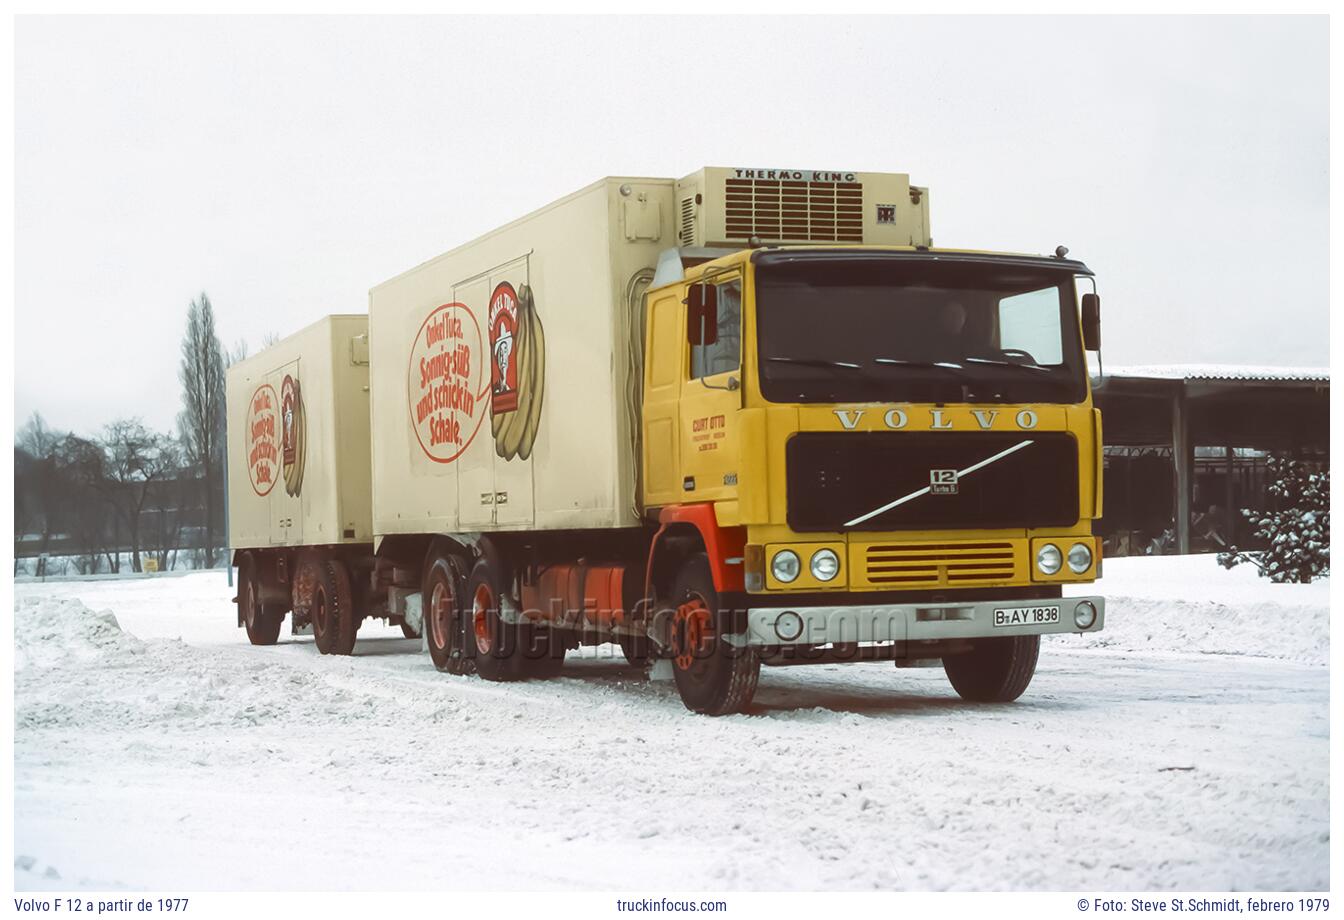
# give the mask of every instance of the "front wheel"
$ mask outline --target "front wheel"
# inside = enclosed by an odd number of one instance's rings
[[[678,573],[670,601],[674,609],[671,636],[675,682],[684,705],[694,712],[711,715],[720,715],[744,712],[754,695],[760,671],[760,659],[756,648],[731,643],[727,638],[734,633],[731,612],[721,609],[719,596],[714,586],[707,556],[702,553],[688,558]]]
[[[1038,659],[1040,637],[1035,635],[1025,636],[1001,637],[974,640],[971,651],[944,658],[943,664],[946,675],[956,692],[965,700],[979,702],[1011,702],[1021,696],[1032,680]]]

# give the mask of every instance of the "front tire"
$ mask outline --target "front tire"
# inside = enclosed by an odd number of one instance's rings
[[[760,671],[759,653],[754,647],[733,645],[724,638],[734,632],[731,612],[721,609],[719,596],[714,586],[707,556],[702,553],[689,558],[678,573],[670,600],[675,611],[671,634],[675,682],[684,705],[691,711],[714,716],[744,712],[754,695]]]
[[[1021,696],[1032,680],[1038,659],[1040,637],[1035,635],[1025,636],[1001,637],[975,640],[971,651],[947,657],[943,661],[944,670],[952,686],[963,699],[976,702],[1011,702]]]
[[[360,620],[354,608],[353,594],[348,571],[343,562],[333,560],[320,565],[310,609],[316,644],[321,654],[336,655],[348,655],[352,653]]]

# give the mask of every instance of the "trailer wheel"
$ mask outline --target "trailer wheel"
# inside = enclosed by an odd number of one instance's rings
[[[500,602],[503,580],[494,563],[487,557],[482,557],[473,568],[467,585],[465,611],[467,615],[466,631],[478,674],[488,681],[509,681],[525,676],[518,647],[519,629],[502,621],[500,614]]]
[[[249,553],[243,559],[239,567],[238,603],[240,616],[251,644],[261,646],[273,645],[277,642],[283,619],[283,614],[276,615],[267,611],[260,598],[259,574],[256,570],[256,561]]]
[[[706,555],[702,553],[692,556],[684,562],[675,580],[671,601],[675,609],[670,636],[674,662],[674,677],[681,699],[687,708],[697,713],[719,715],[744,712],[756,690],[760,667],[759,653],[755,648],[730,644],[723,635],[731,630],[728,612],[721,609]]]
[[[945,672],[954,689],[965,700],[979,702],[1011,702],[1023,694],[1033,678],[1039,654],[1039,635],[979,639],[975,641],[970,651],[944,658],[943,663]]]
[[[319,567],[317,580],[313,590],[310,612],[317,647],[322,654],[348,655],[352,653],[359,622],[358,615],[354,608],[353,595],[349,575],[345,565],[338,560],[331,560]]]
[[[467,674],[471,667],[471,657],[464,645],[465,636],[462,613],[465,586],[464,567],[459,557],[452,555],[436,555],[426,568],[422,583],[422,615],[427,642],[432,661],[439,670],[452,674]]]

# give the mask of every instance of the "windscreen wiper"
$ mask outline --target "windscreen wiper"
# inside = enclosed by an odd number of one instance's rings
[[[1052,368],[1033,363],[1004,361],[1005,360],[973,357],[970,357],[964,360],[972,363],[1002,367],[1023,368],[1032,370],[1050,372]]]
[[[963,364],[953,361],[935,361],[937,362],[907,360],[888,357],[877,357],[873,359],[873,363],[886,366],[899,366],[923,368],[939,368],[957,371],[964,370]]]
[[[788,363],[816,367],[833,367],[851,370],[862,370],[861,365],[855,363],[816,358],[801,358],[782,356],[769,356],[765,360],[769,362]]]

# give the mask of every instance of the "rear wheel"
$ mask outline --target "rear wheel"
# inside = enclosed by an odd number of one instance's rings
[[[348,571],[343,562],[333,560],[319,566],[318,575],[313,591],[310,612],[317,647],[322,654],[347,655],[352,654],[359,623],[359,618],[354,608],[353,594]]]
[[[523,676],[518,649],[518,629],[502,621],[500,607],[503,590],[503,574],[489,558],[482,557],[475,565],[468,580],[464,611],[467,615],[466,632],[478,675],[489,681],[515,680]]]
[[[755,648],[735,645],[725,639],[734,632],[730,611],[721,610],[706,554],[698,554],[689,558],[678,573],[670,600],[674,610],[671,632],[674,677],[681,699],[688,709],[702,714],[719,715],[744,712],[756,690],[760,668],[759,654]]]
[[[269,611],[261,601],[260,576],[256,560],[249,554],[242,561],[239,567],[238,605],[241,618],[251,644],[260,646],[273,645],[277,642],[283,619],[283,613],[277,614]]]
[[[459,557],[447,554],[434,556],[427,565],[422,583],[422,612],[424,627],[431,658],[438,669],[453,674],[466,674],[471,669],[472,659],[464,643],[463,598],[465,587],[464,565]]]
[[[1033,635],[979,639],[975,641],[970,651],[945,658],[943,664],[945,672],[953,687],[963,699],[979,702],[1010,702],[1021,696],[1032,680],[1038,659],[1040,636]]]

